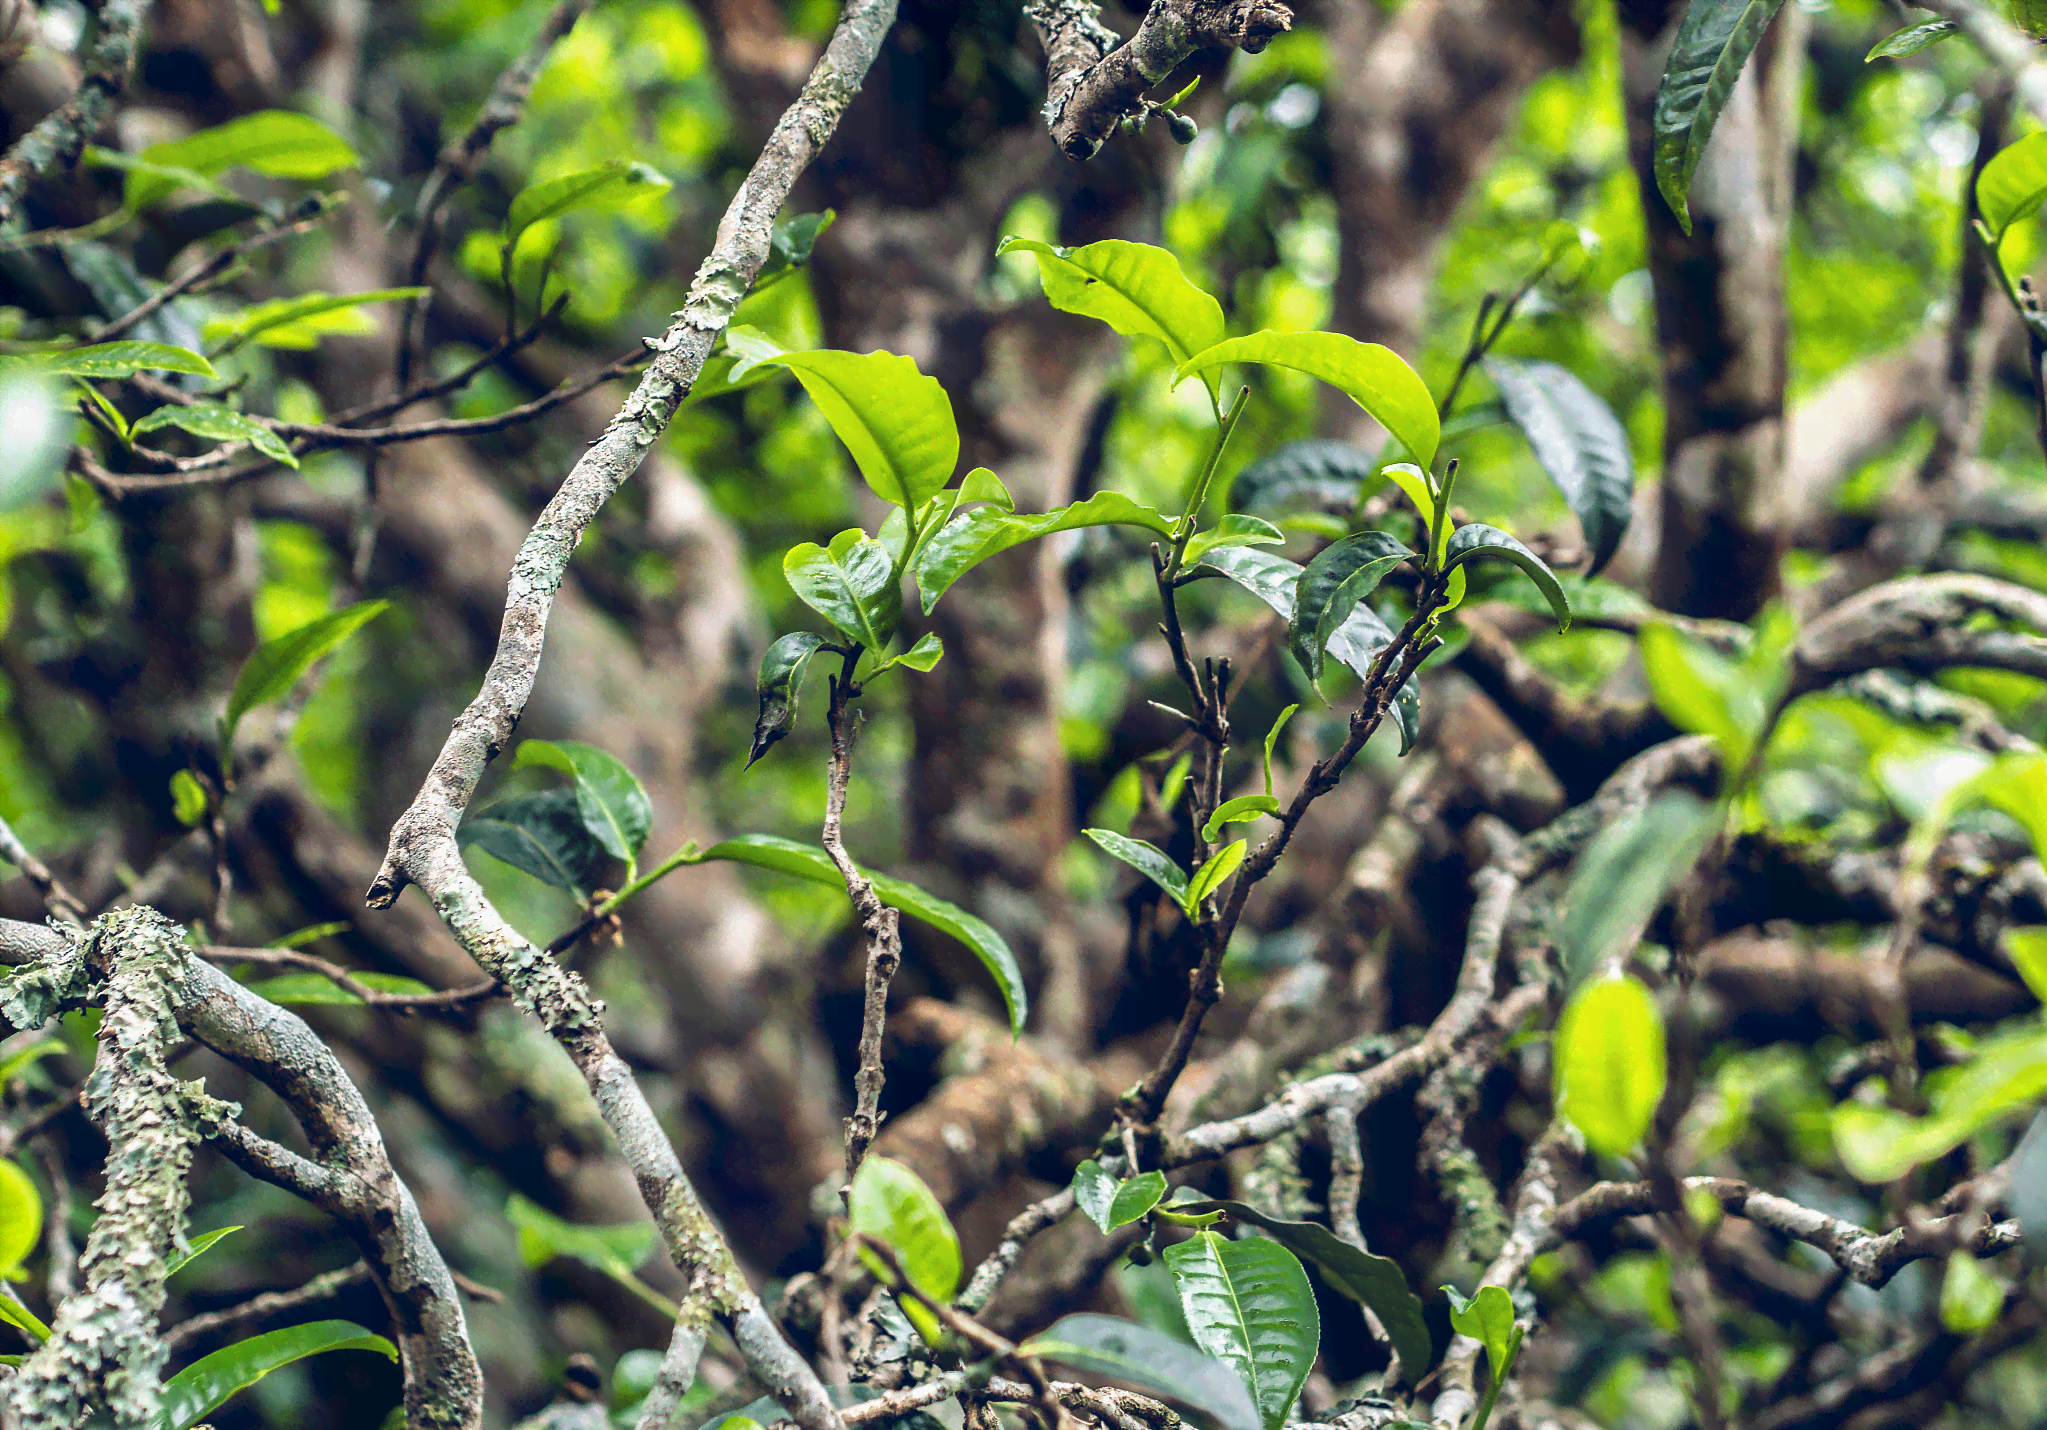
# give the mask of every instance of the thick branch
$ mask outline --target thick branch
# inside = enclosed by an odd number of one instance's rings
[[[132,67],[147,6],[144,0],[109,0],[98,7],[98,33],[85,75],[72,99],[40,121],[0,158],[0,226],[11,220],[29,183],[57,162],[73,162],[105,120]]]

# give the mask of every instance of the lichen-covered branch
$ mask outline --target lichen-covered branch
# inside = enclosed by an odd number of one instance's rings
[[[147,5],[145,0],[108,0],[98,7],[98,34],[77,92],[62,106],[41,120],[0,157],[0,226],[12,219],[28,184],[55,164],[75,160],[109,114],[114,99],[124,87],[139,48],[139,38]]]

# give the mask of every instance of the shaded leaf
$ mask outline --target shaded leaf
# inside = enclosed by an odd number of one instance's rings
[[[0,1158],[0,1276],[17,1271],[37,1246],[43,1225],[43,1204],[39,1190],[30,1175],[13,1159]]]
[[[311,1323],[251,1337],[200,1359],[165,1382],[154,1430],[188,1430],[229,1399],[272,1372],[313,1355],[340,1350],[367,1350],[382,1353],[395,1363],[398,1359],[397,1349],[386,1339],[348,1321],[331,1320]]]
[[[801,214],[774,225],[771,231],[769,253],[754,281],[756,290],[789,271],[807,265],[818,237],[834,223],[837,211],[828,208],[820,212]]]
[[[1506,410],[1525,435],[1537,459],[1573,509],[1592,557],[1586,575],[1597,574],[1617,551],[1631,519],[1634,472],[1628,434],[1605,401],[1568,370],[1553,362],[1487,357],[1483,367],[1499,389]]]
[[[1713,736],[1720,744],[1723,767],[1732,773],[1744,767],[1752,742],[1766,716],[1765,695],[1756,682],[1746,676],[1742,665],[1656,621],[1644,626],[1637,638],[1650,692],[1661,712],[1683,731]]]
[[[1647,987],[1631,976],[1600,978],[1580,987],[1558,1021],[1555,1042],[1558,1113],[1577,1127],[1592,1150],[1622,1156],[1634,1150],[1648,1130],[1664,1091],[1667,1074],[1663,1023]]]
[[[1933,19],[1902,28],[1890,34],[1873,47],[1865,58],[1865,63],[1884,57],[1901,58],[1916,54],[1959,32],[1959,26],[1955,21],[1947,19]]]
[[[2036,1114],[2014,1155],[2010,1174],[2008,1199],[2010,1212],[2019,1222],[2029,1262],[2035,1266],[2047,1261],[2047,1109]]]
[[[1513,1350],[1516,1315],[1511,1296],[1504,1288],[1496,1285],[1481,1286],[1475,1295],[1468,1300],[1452,1285],[1443,1288],[1451,1304],[1450,1322],[1454,1330],[1480,1342],[1485,1348],[1492,1374],[1496,1381],[1504,1378]]]
[[[1301,565],[1277,554],[1247,547],[1217,549],[1206,554],[1201,565],[1219,572],[1261,600],[1285,620],[1291,623],[1295,608],[1295,589],[1303,571]]]
[[[1225,363],[1253,362],[1299,370],[1343,391],[1391,433],[1424,468],[1433,460],[1440,438],[1440,424],[1434,399],[1413,369],[1388,347],[1360,342],[1344,334],[1311,331],[1283,333],[1266,331],[1220,342],[1180,363],[1174,374],[1175,382]]]
[[[1113,857],[1135,869],[1161,887],[1183,908],[1187,906],[1188,884],[1187,876],[1164,852],[1145,841],[1132,838],[1109,830],[1089,828],[1081,832]]]
[[[590,834],[614,857],[630,862],[636,859],[650,832],[652,817],[651,803],[640,781],[623,763],[602,750],[580,742],[528,740],[521,743],[512,768],[517,769],[544,766],[572,776],[577,807]]]
[[[315,662],[388,607],[387,600],[365,601],[318,618],[297,629],[259,645],[239,672],[228,702],[222,729],[222,745],[230,745],[239,720],[251,709],[283,697]]]
[[[276,1005],[361,1006],[363,1000],[323,975],[309,970],[297,970],[247,985],[250,991]],[[372,990],[414,996],[430,994],[436,990],[419,980],[404,976],[363,970],[351,970],[351,976]]]
[[[1164,1173],[1155,1170],[1122,1181],[1117,1187],[1108,1211],[1105,1232],[1129,1224],[1147,1215],[1167,1195],[1167,1181]]]
[[[1140,526],[1163,536],[1171,535],[1172,521],[1161,513],[1116,492],[1099,492],[1087,500],[1040,514],[1018,514],[993,507],[982,507],[958,515],[932,536],[915,559],[914,572],[927,614],[948,588],[973,566],[1020,543],[1059,531],[1115,524]]]
[[[1378,464],[1371,456],[1346,443],[1318,438],[1287,443],[1238,473],[1230,489],[1231,506],[1240,511],[1273,514],[1310,510],[1346,514],[1357,507],[1364,484],[1379,474]]]
[[[1995,1325],[2002,1313],[2006,1290],[2004,1282],[1966,1250],[1957,1249],[1950,1254],[1940,1290],[1939,1311],[1941,1322],[1946,1329],[1960,1335],[1974,1334]]]
[[[557,1256],[572,1259],[617,1278],[629,1278],[651,1255],[659,1241],[659,1230],[649,1221],[602,1225],[582,1225],[570,1223],[514,1192],[507,1200],[505,1214],[517,1231],[521,1261],[528,1269],[538,1269]]]
[[[757,680],[759,708],[748,759],[749,767],[794,728],[799,691],[808,663],[824,643],[823,638],[805,631],[783,635],[770,645],[761,662]]]
[[[1554,938],[1568,987],[1578,986],[1616,952],[1619,941],[1643,929],[1673,887],[1686,875],[1712,835],[1717,819],[1716,810],[1684,791],[1666,791],[1639,810],[1599,830],[1581,857],[1566,895]]]
[[[879,653],[887,644],[901,618],[901,590],[894,564],[884,545],[855,527],[837,534],[827,548],[805,542],[791,548],[782,559],[785,576],[796,595],[849,639]]]
[[[1079,1209],[1105,1233],[1112,1229],[1108,1218],[1119,1184],[1119,1180],[1103,1169],[1097,1159],[1089,1158],[1081,1162],[1076,1169],[1071,1182]]]
[[[1351,670],[1361,680],[1366,679],[1380,652],[1394,641],[1395,632],[1368,606],[1361,602],[1331,635],[1327,644],[1327,654]],[[1395,723],[1401,756],[1407,754],[1419,738],[1419,713],[1418,673],[1406,681],[1396,693],[1389,712]],[[1456,576],[1453,572],[1452,583],[1454,589]]]
[[[65,1051],[65,1044],[58,1038],[44,1038],[30,1043],[0,1059],[0,1089],[7,1087],[30,1066],[42,1058]]]
[[[330,333],[362,334],[374,331],[374,325],[359,310],[366,304],[406,300],[427,296],[432,290],[424,287],[402,287],[339,295],[313,292],[257,304],[238,313],[205,322],[201,336],[210,345],[226,351],[254,339],[267,347],[295,350],[315,349],[321,336]]]
[[[887,904],[954,937],[974,954],[995,980],[1005,1000],[1013,1033],[1020,1033],[1027,1017],[1028,1001],[1019,966],[1005,941],[987,922],[909,882],[886,875],[867,872],[876,892]],[[771,870],[842,888],[843,876],[821,848],[772,835],[750,834],[723,841],[701,852],[692,862],[730,861]]]
[[[197,1259],[213,1246],[228,1236],[244,1228],[239,1225],[218,1228],[190,1238],[187,1251],[184,1255],[173,1258],[167,1265],[165,1273],[166,1279]]]
[[[219,376],[209,361],[198,353],[165,343],[137,341],[119,341],[79,347],[11,355],[0,359],[0,372],[28,370],[47,376],[69,376],[90,379],[122,379],[144,370],[168,371],[212,378]]]
[[[1453,568],[1478,557],[1504,559],[1519,567],[1547,600],[1558,622],[1560,631],[1567,630],[1570,622],[1569,602],[1556,576],[1545,563],[1517,539],[1504,531],[1478,522],[1457,527],[1445,546],[1445,567]]]
[[[1190,1333],[1201,1350],[1231,1366],[1249,1389],[1265,1430],[1280,1430],[1313,1364],[1319,1347],[1319,1316],[1311,1286],[1299,1259],[1279,1242],[1264,1237],[1229,1242],[1210,1230],[1164,1250],[1162,1258],[1174,1278]]]
[[[1092,1313],[1066,1316],[1019,1348],[1019,1352],[1127,1383],[1141,1391],[1188,1406],[1222,1430],[1262,1430],[1259,1410],[1231,1365],[1206,1354],[1165,1333],[1137,1323]]]
[[[912,359],[882,351],[862,355],[830,350],[777,353],[760,361],[792,370],[851,454],[870,488],[887,503],[915,509],[948,485],[958,460],[959,438],[950,399],[936,380],[922,374]]]
[[[139,435],[169,426],[215,442],[245,441],[255,450],[293,469],[299,468],[299,460],[276,433],[246,415],[216,403],[201,402],[186,406],[168,405],[146,415],[134,424],[132,435]]]
[[[145,149],[139,157],[152,166],[184,170],[210,177],[232,167],[245,167],[270,176],[302,180],[318,178],[358,164],[357,154],[340,136],[310,117],[289,111],[269,110],[246,115],[177,140]],[[124,202],[130,208],[143,208],[177,187],[177,181],[138,170],[127,175]]]
[[[1394,568],[1415,554],[1385,532],[1371,531],[1341,539],[1315,556],[1304,569],[1295,588],[1295,611],[1289,623],[1290,647],[1312,680],[1319,679],[1326,647],[1331,635]]]
[[[551,886],[570,890],[580,897],[590,886],[591,873],[604,852],[584,823],[573,789],[561,788],[511,797],[470,815],[457,830],[458,846],[473,846]]]
[[[935,1302],[947,1303],[957,1290],[964,1262],[957,1234],[936,1195],[912,1169],[890,1158],[870,1154],[861,1164],[849,1188],[848,1219],[851,1230],[877,1238],[893,1249],[908,1281]],[[940,1329],[934,1317],[920,1305],[904,1299],[902,1308],[930,1344],[940,1344]],[[879,1263],[869,1262],[878,1277],[885,1275]]]
[[[513,199],[506,218],[504,243],[507,249],[515,249],[524,232],[534,224],[574,210],[588,208],[615,208],[668,190],[673,181],[644,162],[614,159],[587,169],[536,183],[520,191]]]
[[[1687,198],[1693,175],[1720,115],[1745,64],[1783,0],[1691,0],[1667,58],[1652,114],[1653,165],[1658,187],[1686,234],[1692,233]]]

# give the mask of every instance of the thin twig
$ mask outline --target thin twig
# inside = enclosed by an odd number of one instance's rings
[[[91,340],[95,343],[110,341],[127,333],[171,302],[201,284],[228,271],[249,254],[284,240],[307,232],[327,222],[342,210],[338,202],[323,202],[315,212],[237,241],[162,288],[134,308],[114,319],[94,333]]]
[[[164,1333],[166,1350],[174,1351],[188,1342],[199,1339],[221,1329],[299,1309],[307,1305],[332,1298],[350,1287],[371,1280],[371,1272],[367,1262],[357,1261],[352,1265],[323,1273],[290,1290],[262,1293],[230,1307],[185,1318]]]
[[[321,958],[295,950],[207,945],[198,950],[204,957],[217,962],[239,962],[263,966],[292,968],[316,973],[368,1005],[404,1012],[454,1009],[502,995],[506,990],[494,977],[459,988],[426,994],[405,994],[376,989],[362,983],[349,970]]]

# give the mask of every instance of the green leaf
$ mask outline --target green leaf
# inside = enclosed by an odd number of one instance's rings
[[[1498,388],[1506,410],[1527,439],[1537,459],[1575,512],[1592,559],[1585,575],[1592,576],[1606,565],[1621,543],[1631,518],[1634,477],[1631,446],[1626,431],[1605,401],[1568,370],[1553,362],[1487,357],[1483,367]]]
[[[1984,166],[1976,181],[1976,207],[1993,243],[2000,242],[2011,225],[2032,215],[2047,198],[2047,132],[2035,132],[2003,148]]]
[[[1734,772],[1744,767],[1752,742],[1766,714],[1763,692],[1744,673],[1742,665],[1656,621],[1643,626],[1638,639],[1647,682],[1657,706],[1674,725],[1690,733],[1711,735],[1720,743],[1723,768]]]
[[[1182,903],[1183,908],[1190,919],[1199,917],[1201,904],[1218,890],[1222,884],[1243,862],[1247,849],[1247,841],[1239,839],[1216,851],[1194,875],[1188,884]]]
[[[299,468],[299,460],[276,433],[246,415],[216,403],[201,402],[186,406],[168,405],[146,415],[134,424],[131,435],[138,435],[168,427],[180,429],[211,441],[244,441],[257,451],[293,469]]]
[[[2004,947],[2026,986],[2043,1005],[2047,1005],[2047,926],[2009,929],[2004,936]],[[0,1063],[0,1086],[7,1082],[7,1066]]]
[[[1634,1150],[1648,1130],[1664,1091],[1667,1073],[1663,1024],[1648,989],[1632,976],[1600,978],[1582,986],[1567,1005],[1556,1028],[1557,1111],[1575,1125],[1593,1150],[1622,1156]]]
[[[43,1219],[42,1199],[34,1181],[18,1163],[10,1159],[0,1159],[0,1276],[17,1271],[37,1246],[41,1234]]]
[[[1652,114],[1653,166],[1658,186],[1687,236],[1692,231],[1687,199],[1692,178],[1716,123],[1745,64],[1783,0],[1691,0],[1667,59]]]
[[[987,923],[955,905],[901,879],[869,872],[867,876],[885,903],[955,938],[977,957],[996,982],[1004,998],[1013,1033],[1021,1034],[1028,1011],[1027,995],[1016,959],[1003,938]],[[829,885],[843,887],[843,876],[821,848],[772,835],[750,834],[723,841],[701,852],[692,862],[730,861],[767,869]]]
[[[1445,549],[1445,568],[1452,569],[1472,559],[1487,557],[1507,560],[1519,567],[1547,600],[1559,624],[1560,632],[1569,629],[1570,606],[1560,583],[1546,563],[1510,534],[1479,522],[1459,526],[1450,536]]]
[[[837,534],[827,548],[804,542],[790,549],[782,559],[785,576],[798,598],[826,618],[842,635],[878,653],[886,646],[901,618],[901,592],[896,568],[886,547],[857,527]]]
[[[1103,1229],[1107,1231],[1129,1224],[1147,1215],[1166,1196],[1167,1184],[1165,1173],[1155,1170],[1122,1181],[1116,1188],[1107,1216],[1107,1224]]]
[[[506,1216],[517,1231],[520,1257],[526,1268],[537,1269],[556,1257],[570,1258],[619,1279],[630,1278],[655,1250],[660,1233],[649,1220],[607,1225],[581,1225],[567,1222],[515,1192],[507,1199]]]
[[[145,176],[151,180],[162,181],[155,197],[166,197],[180,189],[195,189],[213,198],[239,205],[247,202],[232,190],[203,174],[183,166],[154,163],[140,156],[87,144],[81,155],[81,163],[88,167],[114,169]]]
[[[164,1383],[154,1430],[188,1430],[235,1395],[276,1370],[317,1354],[345,1350],[365,1350],[383,1353],[395,1364],[399,1354],[390,1341],[348,1321],[331,1320],[311,1323],[251,1337],[200,1359]]]
[[[1162,343],[1176,365],[1224,340],[1225,320],[1218,300],[1187,279],[1176,257],[1163,248],[1120,240],[1106,240],[1076,248],[1063,248],[1025,238],[1007,237],[998,248],[998,255],[1027,250],[1035,256],[1048,301],[1059,310],[1097,318],[1124,336],[1152,338]]]
[[[195,827],[205,820],[210,806],[210,801],[204,788],[190,769],[181,769],[172,775],[169,785],[174,817],[187,828]]]
[[[1850,1101],[1833,1108],[1830,1119],[1835,1148],[1847,1170],[1859,1180],[1876,1186],[1894,1180],[1916,1165],[1943,1156],[1987,1128],[2028,1111],[2047,1091],[2047,1026],[2029,1022],[1982,1039],[1966,1062],[1930,1073],[1923,1082],[1929,1114],[1917,1118],[1885,1108]]]
[[[1261,600],[1291,625],[1295,609],[1295,591],[1303,570],[1300,564],[1273,553],[1252,548],[1240,547],[1215,550],[1206,554],[1201,565],[1222,574]]]
[[[88,379],[121,379],[145,370],[159,370],[213,378],[219,375],[205,357],[182,347],[157,342],[119,341],[87,346],[19,354],[0,359],[0,375],[8,371],[29,371],[51,377],[69,376]]]
[[[1889,35],[1872,48],[1865,58],[1865,64],[1883,57],[1901,58],[1916,54],[1960,31],[1956,21],[1945,19],[1933,19],[1902,28]]]
[[[1367,605],[1360,603],[1329,637],[1326,653],[1351,670],[1362,680],[1366,678],[1376,658],[1395,638],[1394,632]],[[1399,754],[1406,755],[1419,737],[1419,697],[1416,677],[1411,676],[1396,693],[1390,709],[1400,741]],[[1452,572],[1451,591],[1455,595],[1459,573]]]
[[[34,1063],[45,1057],[65,1051],[65,1044],[58,1038],[44,1038],[30,1043],[0,1059],[0,1090],[8,1087]]]
[[[1220,804],[1203,827],[1203,839],[1214,843],[1225,826],[1232,823],[1247,822],[1261,815],[1277,814],[1281,808],[1279,800],[1270,794],[1255,794],[1232,798]]]
[[[1716,810],[1687,792],[1667,790],[1638,811],[1602,828],[1588,845],[1572,878],[1554,936],[1568,988],[1576,987],[1614,955],[1631,951],[1618,948],[1620,940],[1640,932],[1678,881],[1687,875],[1712,834],[1718,819]]]
[[[1440,425],[1434,399],[1413,369],[1392,350],[1381,345],[1361,343],[1347,335],[1324,332],[1265,332],[1219,342],[1180,363],[1173,376],[1176,384],[1188,376],[1227,363],[1255,362],[1302,371],[1343,391],[1391,433],[1424,468],[1433,461],[1440,438]]]
[[[1100,492],[1084,501],[1040,514],[1018,514],[993,507],[981,507],[959,514],[928,539],[913,565],[925,612],[929,612],[948,588],[973,566],[1020,543],[1060,531],[1116,524],[1138,526],[1169,537],[1173,522],[1163,514],[1116,492]]]
[[[512,768],[518,769],[544,766],[572,776],[578,810],[590,834],[613,856],[629,862],[636,860],[650,832],[652,820],[651,803],[640,781],[623,763],[600,749],[575,741],[528,740],[521,743]]]
[[[1282,709],[1276,717],[1263,742],[1263,774],[1265,795],[1271,796],[1273,788],[1272,762],[1278,740],[1287,724],[1299,708],[1299,704],[1290,704]]]
[[[1188,881],[1186,875],[1164,852],[1145,841],[1134,839],[1110,830],[1090,828],[1081,832],[1113,857],[1135,869],[1161,887],[1183,908],[1187,907]]]
[[[956,1292],[964,1263],[958,1237],[940,1202],[921,1177],[906,1165],[889,1158],[871,1155],[863,1161],[849,1188],[848,1219],[851,1230],[877,1238],[895,1251],[907,1281],[935,1302],[947,1303]],[[930,1344],[939,1344],[938,1327],[928,1311],[906,1300],[902,1307]]]
[[[254,339],[267,347],[292,350],[312,350],[326,333],[359,334],[374,332],[374,324],[359,310],[366,304],[408,300],[429,295],[430,287],[402,287],[339,295],[313,292],[256,304],[238,313],[208,321],[202,329],[202,340],[218,351],[228,351]]]
[[[1265,1430],[1280,1430],[1314,1362],[1319,1346],[1319,1316],[1311,1286],[1299,1259],[1278,1242],[1263,1237],[1231,1242],[1211,1231],[1201,1231],[1185,1242],[1166,1248],[1162,1258],[1176,1284],[1189,1329],[1200,1349],[1231,1366],[1251,1393]]]
[[[938,634],[927,632],[905,651],[882,662],[875,668],[874,675],[901,665],[927,674],[943,656],[943,643]]]
[[[1940,1293],[1939,1306],[1941,1322],[1946,1329],[1960,1335],[1976,1334],[1996,1324],[2001,1315],[2005,1298],[2005,1287],[2002,1281],[1965,1249],[1950,1253]]]
[[[835,210],[828,208],[820,212],[801,214],[773,226],[768,255],[755,279],[755,292],[788,272],[807,265],[818,237],[832,225],[836,218]]]
[[[315,662],[388,607],[388,602],[382,599],[359,603],[326,615],[259,646],[242,667],[229,698],[222,728],[222,746],[230,746],[239,721],[249,710],[283,697]]]
[[[1232,513],[1223,517],[1216,526],[1196,533],[1189,541],[1185,555],[1185,562],[1190,565],[1199,561],[1208,551],[1229,546],[1282,544],[1286,539],[1285,534],[1276,527],[1260,518],[1240,513]]]
[[[870,488],[886,502],[914,510],[947,486],[958,460],[959,437],[950,399],[936,380],[922,374],[912,359],[882,351],[865,354],[821,350],[775,354],[762,361],[792,370],[856,461]]]
[[[506,220],[503,241],[507,250],[515,250],[523,234],[534,224],[582,208],[616,208],[668,190],[673,181],[644,162],[614,159],[593,167],[527,186],[513,198]]]
[[[0,1322],[15,1326],[38,1345],[48,1340],[51,1334],[50,1328],[31,1311],[12,1296],[0,1295]],[[18,1357],[14,1363],[19,1364]]]
[[[1426,528],[1434,528],[1436,506],[1435,495],[1436,487],[1429,475],[1412,463],[1390,463],[1384,470],[1384,475],[1409,498]]]
[[[1197,1200],[1177,1204],[1175,1210],[1192,1215],[1218,1211],[1259,1228],[1320,1271],[1330,1287],[1371,1310],[1379,1317],[1401,1358],[1404,1374],[1410,1383],[1417,1381],[1433,1360],[1433,1345],[1424,1317],[1422,1304],[1410,1289],[1398,1262],[1354,1248],[1321,1224],[1277,1219],[1246,1203],[1233,1200]]]
[[[1331,440],[1309,439],[1288,443],[1238,473],[1230,488],[1231,505],[1239,511],[1280,514],[1308,511],[1347,514],[1356,508],[1365,484],[1381,474],[1378,464],[1371,456],[1348,444]]]
[[[251,992],[277,1005],[362,1006],[363,1000],[323,975],[309,970],[297,970],[247,985]],[[352,978],[376,991],[418,996],[435,992],[429,985],[410,977],[372,971],[350,970]]]
[[[1324,549],[1307,564],[1295,588],[1295,610],[1289,625],[1290,647],[1312,680],[1319,679],[1329,638],[1387,574],[1415,554],[1385,532],[1371,531],[1345,538]]]
[[[799,691],[809,661],[824,644],[823,638],[806,631],[783,635],[770,645],[761,662],[757,682],[759,709],[747,763],[749,767],[794,728]]]
[[[1454,1330],[1479,1342],[1484,1346],[1495,1381],[1504,1379],[1515,1341],[1516,1315],[1511,1296],[1504,1288],[1494,1285],[1483,1286],[1468,1300],[1454,1287],[1445,1285],[1443,1289],[1451,1304],[1450,1322]]]
[[[1020,1353],[1127,1383],[1146,1393],[1192,1407],[1224,1430],[1262,1430],[1258,1408],[1232,1366],[1150,1326],[1096,1314],[1078,1314],[1065,1317],[1018,1348]]]
[[[1104,1169],[1097,1160],[1091,1158],[1082,1161],[1076,1169],[1071,1182],[1079,1208],[1104,1234],[1112,1229],[1108,1218],[1119,1184],[1118,1180]]]
[[[187,1251],[184,1255],[173,1258],[167,1265],[165,1273],[166,1278],[175,1274],[191,1263],[224,1238],[244,1228],[238,1224],[215,1229],[190,1238]]]
[[[232,167],[245,167],[275,177],[303,180],[319,178],[359,163],[355,151],[334,132],[310,117],[288,111],[270,110],[247,115],[178,140],[149,147],[139,156],[150,165],[186,170],[209,177]],[[125,206],[139,210],[177,187],[176,181],[133,170],[126,179]]]
[[[590,887],[591,875],[603,852],[583,819],[573,789],[559,788],[508,798],[469,815],[457,830],[458,847],[474,847],[554,887],[567,889],[579,897]]]
[[[299,948],[320,940],[350,931],[354,925],[347,921],[331,921],[306,926],[270,941],[265,947],[277,949],[292,949]]]

